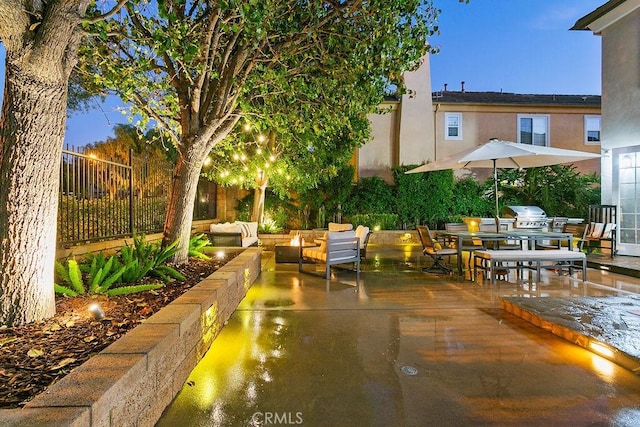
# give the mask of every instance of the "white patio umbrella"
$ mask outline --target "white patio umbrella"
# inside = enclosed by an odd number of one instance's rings
[[[536,167],[575,162],[588,159],[599,158],[601,154],[571,150],[517,143],[495,139],[491,139],[490,141],[444,158],[440,160],[422,165],[406,172],[407,174],[450,169],[477,168],[493,168],[494,176],[494,186],[496,217],[499,217],[498,206],[498,187],[497,168],[523,168]]]

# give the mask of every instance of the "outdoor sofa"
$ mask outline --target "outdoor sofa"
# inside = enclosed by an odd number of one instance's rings
[[[236,221],[231,223],[210,224],[210,230],[207,234],[212,245],[215,246],[221,246],[242,247],[257,246],[258,242],[258,222],[253,222]]]

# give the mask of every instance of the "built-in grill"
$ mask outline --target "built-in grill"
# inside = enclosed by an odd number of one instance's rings
[[[514,218],[513,228],[520,229],[532,229],[539,230],[547,228],[549,220],[544,210],[536,206],[504,206],[501,210],[501,217],[506,218]]]

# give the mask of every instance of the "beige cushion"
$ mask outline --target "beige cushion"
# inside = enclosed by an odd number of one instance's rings
[[[360,247],[364,249],[364,243],[366,239],[366,238],[370,231],[369,227],[359,225],[356,227],[355,234],[360,240]]]
[[[590,238],[597,239],[601,238],[602,235],[604,230],[604,223],[598,223],[592,222],[591,225],[589,235]]]
[[[606,239],[611,239],[612,237],[612,233],[616,226],[615,224],[611,223],[607,223],[604,228],[601,238]]]
[[[328,230],[331,231],[338,231],[336,232],[343,231],[348,231],[353,229],[353,225],[351,224],[331,223],[331,221],[328,225]]]
[[[314,247],[310,248],[304,248],[303,251],[303,256],[309,258],[326,262],[326,251],[320,247]]]
[[[210,232],[215,233],[241,233],[242,231],[240,224],[225,222],[227,223],[213,224],[210,225]]]
[[[243,237],[256,237],[258,234],[258,223],[256,222],[250,222],[236,221],[235,224],[236,224],[241,228],[243,235]]]

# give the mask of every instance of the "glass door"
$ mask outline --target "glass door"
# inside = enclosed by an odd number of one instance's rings
[[[618,233],[619,245],[619,251],[621,254],[640,255],[640,156],[640,152],[636,151],[617,153],[616,161],[618,169],[618,197],[619,229]],[[639,147],[632,147],[637,150]]]

